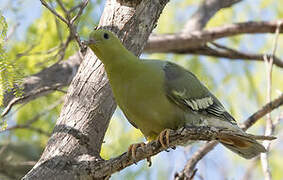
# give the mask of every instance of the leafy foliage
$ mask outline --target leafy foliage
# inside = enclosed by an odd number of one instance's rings
[[[4,17],[0,11],[0,92],[0,107],[2,104],[3,94],[5,91],[9,91],[14,85],[15,84],[19,84],[22,77],[19,66],[18,66],[14,60],[8,60],[5,48],[5,44],[8,26],[6,21]],[[3,130],[7,127],[7,123],[3,118],[0,124]],[[19,92],[18,90],[14,92],[16,96],[20,95],[20,90]]]
[[[14,84],[18,84],[19,83],[21,78],[22,78],[22,74],[21,74],[19,66],[17,65],[15,60],[13,60],[9,59],[6,53],[5,46],[7,32],[8,26],[6,21],[3,15],[0,14],[0,87],[1,93],[12,88]],[[14,92],[18,94],[16,95],[19,95],[20,91],[16,91]],[[3,94],[0,95],[1,99],[3,98]]]

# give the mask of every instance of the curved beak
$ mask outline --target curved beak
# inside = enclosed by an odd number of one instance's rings
[[[87,42],[86,44],[89,46],[90,45],[94,45],[96,43],[95,39],[90,38]]]

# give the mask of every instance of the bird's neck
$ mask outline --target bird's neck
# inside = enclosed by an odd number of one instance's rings
[[[127,80],[137,75],[136,74],[142,69],[141,67],[142,65],[139,59],[132,53],[125,48],[123,47],[124,48],[119,48],[119,50],[108,53],[102,60],[107,73],[108,77],[110,81],[114,81],[119,80],[119,81],[123,80]]]

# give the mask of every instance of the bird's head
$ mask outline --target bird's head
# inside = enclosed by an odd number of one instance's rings
[[[89,38],[88,45],[96,55],[99,59],[103,61],[106,58],[110,58],[109,56],[114,54],[119,53],[119,47],[120,49],[122,45],[119,39],[111,32],[107,30],[103,29],[96,29],[90,34]]]

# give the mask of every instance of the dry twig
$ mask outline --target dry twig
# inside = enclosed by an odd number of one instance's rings
[[[31,93],[20,97],[13,98],[6,107],[3,111],[1,115],[1,117],[3,117],[7,115],[14,105],[19,103],[21,102],[26,100],[24,99],[32,98],[36,98],[36,95],[39,94],[54,90],[58,90],[59,87],[61,87],[61,84],[56,84],[53,86],[49,87],[45,87],[38,89]]]
[[[272,93],[272,71],[274,60],[273,58],[276,52],[278,42],[279,34],[280,27],[282,23],[282,21],[279,21],[276,28],[275,37],[274,43],[272,51],[272,56],[269,58],[266,57],[268,56],[264,56],[266,67],[267,87],[267,102],[270,102]],[[270,180],[272,179],[268,161],[268,153],[262,153],[261,156],[261,162],[265,180]],[[268,113],[267,115],[265,131],[265,135],[269,135],[273,134],[274,130],[274,125],[272,121],[271,114],[272,113]],[[266,141],[264,141],[263,144],[265,148],[266,148],[268,152],[270,148],[270,142]]]
[[[71,14],[74,10],[75,9],[67,10],[61,0],[56,0],[62,10],[63,10],[64,14],[65,17],[61,16],[58,12],[49,5],[48,4],[45,0],[40,0],[43,6],[44,6],[52,13],[63,22],[67,25],[70,31],[70,34],[65,43],[63,44],[62,49],[59,53],[60,53],[60,59],[58,60],[63,60],[64,56],[64,55],[61,54],[64,53],[65,55],[65,51],[69,43],[72,39],[75,39],[77,42],[80,48],[83,53],[86,51],[86,47],[82,41],[81,41],[77,31],[77,26],[76,28],[75,22],[82,14],[83,11],[87,5],[89,1],[90,0],[83,0],[77,7],[76,5],[76,9],[79,8],[79,10],[77,14],[72,18],[71,19]]]

